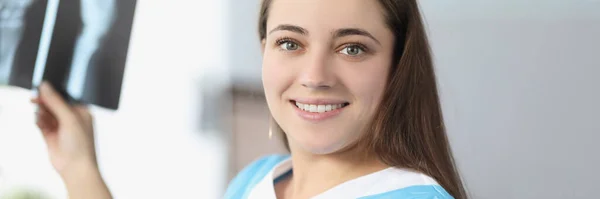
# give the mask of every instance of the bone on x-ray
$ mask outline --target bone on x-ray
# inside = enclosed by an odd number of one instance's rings
[[[136,3],[136,0],[6,0],[0,0],[0,83],[34,90],[44,79],[54,85],[68,101],[93,104],[112,109],[118,108],[125,65]]]

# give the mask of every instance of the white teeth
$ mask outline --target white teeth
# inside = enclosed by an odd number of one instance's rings
[[[321,113],[325,112],[325,109],[326,105],[319,105],[317,106],[317,110],[320,114]]]
[[[310,105],[310,107],[309,111],[312,112],[317,112],[317,105]]]
[[[308,104],[304,104],[297,102],[296,101],[296,106],[302,110],[309,112],[318,113],[322,113],[334,110],[343,107],[343,104],[336,104],[320,105]]]

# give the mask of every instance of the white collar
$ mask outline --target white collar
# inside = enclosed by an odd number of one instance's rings
[[[400,168],[391,167],[386,169],[362,176],[338,185],[312,198],[313,199],[342,198],[358,198],[383,193],[416,185],[438,185],[438,183],[432,178],[424,174]],[[274,180],[292,169],[292,162],[290,157],[275,166],[253,189],[250,193],[248,199],[276,199],[276,195],[274,185]]]

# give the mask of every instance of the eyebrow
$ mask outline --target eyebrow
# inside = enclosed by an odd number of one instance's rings
[[[376,43],[381,44],[374,36],[367,31],[362,29],[356,28],[342,28],[344,29],[340,29],[334,32],[334,37],[343,37],[347,36],[356,35],[365,36],[370,38],[376,42]]]
[[[376,42],[376,43],[381,45],[381,43],[371,34],[367,31],[363,29],[357,28],[343,28],[336,30],[333,34],[333,36],[337,38],[355,35],[364,36],[368,37]],[[282,24],[272,29],[269,33],[270,34],[277,31],[289,31],[297,33],[303,35],[308,35],[308,31],[305,29],[301,27],[294,25],[286,24]]]
[[[308,33],[309,32],[305,29],[301,27],[293,25],[287,24],[282,24],[271,30],[269,33],[270,34],[276,31],[289,31],[304,35],[307,35]]]

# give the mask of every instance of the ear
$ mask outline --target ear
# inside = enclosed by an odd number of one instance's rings
[[[266,39],[262,39],[261,42],[261,54],[264,55],[265,47],[266,43]]]

